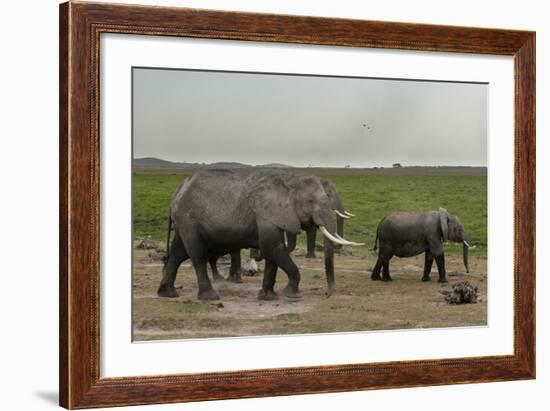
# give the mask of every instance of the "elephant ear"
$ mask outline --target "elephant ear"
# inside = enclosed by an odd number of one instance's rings
[[[446,209],[442,208],[439,208],[439,216],[441,228],[443,236],[443,240],[446,241],[448,240],[448,230],[449,232],[448,226],[449,214]]]
[[[251,206],[256,215],[267,221],[288,232],[298,234],[301,229],[300,221],[296,213],[294,203],[292,199],[292,189],[288,187],[280,176],[271,176],[258,179],[252,183],[253,186],[249,193],[249,197]]]
[[[343,205],[341,200],[335,187],[330,181],[323,179],[321,179],[322,184],[325,191],[328,197],[330,202],[330,206],[335,210],[343,211]]]

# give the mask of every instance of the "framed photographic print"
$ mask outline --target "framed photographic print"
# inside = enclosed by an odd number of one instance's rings
[[[535,36],[534,32],[155,7],[71,2],[60,5],[60,404],[68,409],[527,379],[535,377]]]

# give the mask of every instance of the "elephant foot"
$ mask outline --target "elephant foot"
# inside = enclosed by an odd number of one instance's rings
[[[302,296],[298,288],[287,285],[284,289],[283,292],[284,296],[290,299],[298,299],[302,298]]]
[[[437,281],[440,283],[446,283],[448,282],[446,278],[441,278]]]
[[[212,300],[216,300],[220,299],[218,295],[214,289],[210,288],[202,291],[199,290],[198,295],[198,299],[207,301]]]
[[[157,295],[161,297],[174,298],[180,297],[179,296],[179,295],[175,288],[176,287],[170,286],[172,287],[166,286],[160,286],[158,290],[157,291]]]
[[[378,275],[372,274],[371,276],[371,280],[376,281],[381,279],[380,275]]]
[[[221,275],[217,274],[219,275],[213,275],[213,277],[212,277],[214,282],[218,282],[224,280],[224,279]]]
[[[273,290],[268,290],[260,289],[259,293],[258,294],[258,300],[265,300],[267,301],[278,300],[279,298],[278,294]]]
[[[306,258],[310,259],[317,258],[315,253],[307,253],[305,257]]]
[[[431,278],[428,276],[423,276],[421,280],[421,281],[426,282],[431,281]]]
[[[382,281],[387,282],[391,282],[392,280],[393,279],[389,276],[383,276],[382,279]]]

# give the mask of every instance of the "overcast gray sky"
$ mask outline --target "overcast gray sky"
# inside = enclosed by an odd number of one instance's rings
[[[152,69],[135,68],[133,74],[134,158],[155,157],[171,161],[204,162],[234,161],[250,164],[282,163],[294,166],[351,167],[389,166],[396,161],[405,165],[454,165],[487,166],[487,85],[458,83],[261,74]]]

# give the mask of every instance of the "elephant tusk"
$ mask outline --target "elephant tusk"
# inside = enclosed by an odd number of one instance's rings
[[[334,210],[335,213],[342,218],[347,219],[352,218],[349,216],[344,214],[337,210]]]
[[[342,238],[337,235],[335,236],[328,231],[324,226],[319,226],[319,228],[324,235],[330,240],[334,243],[342,245],[359,246],[364,245],[363,243],[359,243],[351,242]]]
[[[355,215],[351,213],[347,212],[349,211],[344,211],[344,215],[345,214],[350,217],[355,217]]]
[[[347,245],[345,240],[341,240],[332,235],[324,226],[319,226],[319,228],[323,234],[324,235],[330,240],[334,243],[342,245]]]
[[[463,240],[464,246],[465,244],[468,248],[472,248],[471,247],[467,241],[465,240]]]
[[[334,235],[340,240],[344,241],[348,244],[346,245],[359,246],[365,245],[365,243],[359,243],[350,241],[343,238],[336,233]]]

